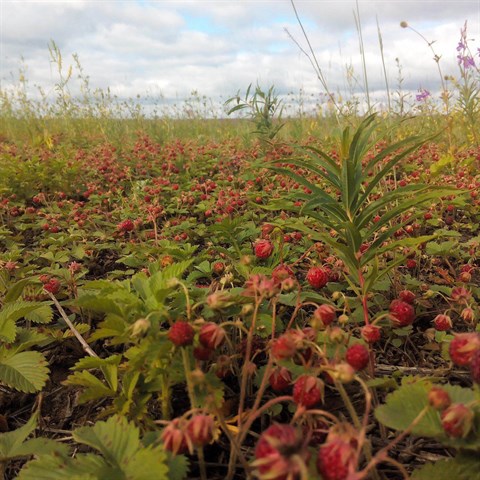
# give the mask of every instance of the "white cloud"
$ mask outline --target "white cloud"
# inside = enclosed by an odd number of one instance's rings
[[[2,0],[0,4],[0,77],[4,88],[12,82],[11,72],[16,73],[23,56],[31,84],[38,84],[51,92],[57,80],[55,69],[50,63],[47,45],[53,38],[61,50],[65,65],[72,64],[72,54],[77,54],[93,88],[111,88],[112,92],[122,97],[132,97],[150,92],[160,92],[167,99],[173,100],[186,97],[194,90],[209,97],[227,98],[257,79],[263,85],[275,84],[282,93],[304,89],[308,94],[322,90],[307,58],[302,54],[284,31],[285,27],[303,47],[307,47],[288,0],[140,1],[12,1]],[[384,46],[384,59],[392,89],[397,82],[396,58],[403,67],[404,88],[414,90],[420,87],[438,89],[440,82],[437,66],[428,44],[410,29],[400,29],[399,22],[405,20],[423,35],[441,57],[440,64],[443,74],[457,74],[456,47],[464,20],[469,21],[469,38],[480,38],[480,2],[476,0],[420,0],[416,1],[360,0],[359,5],[370,90],[385,89],[376,22],[378,18]],[[324,74],[332,91],[348,89],[346,67],[352,66],[352,84],[363,82],[361,58],[353,13],[355,0],[335,0],[309,1],[297,0],[296,5]]]

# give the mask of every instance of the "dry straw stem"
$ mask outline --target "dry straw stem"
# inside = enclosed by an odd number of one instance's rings
[[[82,346],[85,351],[92,357],[99,357],[91,348],[75,327],[66,314],[66,313],[54,295],[50,292],[47,292],[54,303],[63,319],[67,324],[70,329]]]

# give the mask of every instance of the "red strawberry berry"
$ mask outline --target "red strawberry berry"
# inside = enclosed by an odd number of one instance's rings
[[[403,301],[410,304],[413,304],[414,300],[415,300],[416,296],[412,291],[408,290],[404,290],[399,293],[399,299]]]
[[[168,337],[173,344],[178,347],[187,346],[192,344],[193,342],[195,332],[192,326],[188,322],[182,321],[177,321],[171,325],[170,329],[168,333]]]
[[[389,308],[391,316],[391,321],[395,327],[404,327],[412,324],[415,318],[415,311],[413,306],[399,299],[394,299],[391,303]]]
[[[273,341],[271,348],[271,352],[272,356],[275,360],[282,360],[292,358],[295,354],[297,350],[297,344],[294,337],[289,333],[285,333]]]
[[[359,343],[352,345],[347,349],[345,357],[347,363],[353,367],[355,371],[360,371],[367,367],[370,358],[369,349],[362,344]]]
[[[355,470],[357,459],[356,457],[357,443],[356,439],[348,434],[339,434],[331,430],[328,436],[325,444],[320,447],[317,458],[316,464],[318,471],[322,476],[322,480],[346,480],[350,472]]]
[[[465,438],[469,433],[471,429],[474,416],[473,411],[462,403],[457,403],[452,405],[442,412],[441,416],[442,426],[447,435],[454,438]]]
[[[293,396],[294,400],[297,404],[302,405],[307,408],[313,407],[321,403],[323,396],[323,384],[319,378],[308,375],[301,375],[295,382],[293,392]]]
[[[169,423],[165,428],[162,433],[161,438],[164,444],[164,448],[169,451],[171,451],[174,455],[186,453],[190,448],[191,444],[190,440],[187,436],[185,429],[184,421],[179,420],[181,419],[176,418]]]
[[[255,449],[255,460],[252,466],[256,468],[256,476],[261,479],[276,480],[298,479],[302,470],[305,471],[309,455],[308,451],[305,447],[301,433],[297,429],[291,425],[273,424],[262,433]],[[300,460],[304,465],[299,464]]]
[[[434,326],[437,331],[447,331],[451,329],[453,325],[451,317],[445,314],[438,314],[433,321]]]
[[[480,349],[477,349],[473,354],[471,358],[470,365],[470,369],[473,382],[474,382],[480,385]]]
[[[361,335],[364,340],[368,343],[371,344],[375,343],[380,340],[381,336],[381,332],[380,328],[374,325],[365,325],[361,330]]]
[[[188,436],[192,442],[194,446],[201,447],[211,443],[214,438],[215,426],[213,417],[209,415],[197,414],[192,417],[189,421],[186,427],[186,431]]]
[[[272,243],[268,240],[263,239],[257,241],[254,247],[254,252],[256,257],[260,259],[265,259],[269,257],[273,252],[274,248]]]
[[[209,360],[214,352],[210,349],[201,345],[197,345],[193,350],[193,354],[194,358],[200,361],[205,361]]]
[[[278,393],[285,392],[290,388],[292,380],[292,376],[290,372],[287,368],[283,367],[276,367],[272,372],[269,377],[269,383],[272,389],[273,390]]]
[[[54,278],[53,278],[48,281],[48,282],[44,284],[43,288],[47,291],[53,294],[57,294],[59,290],[61,285],[59,280]]]
[[[307,281],[313,288],[318,289],[322,288],[328,283],[329,277],[328,272],[324,268],[318,267],[311,267],[307,273],[306,277]]]
[[[126,219],[118,224],[117,226],[117,230],[121,232],[126,232],[133,231],[135,227],[135,226],[132,220],[128,219]]]
[[[470,291],[464,287],[461,286],[452,288],[451,294],[450,296],[453,301],[458,302],[462,302],[466,301],[470,299],[472,295]]]
[[[273,269],[271,277],[275,280],[276,283],[280,283],[285,280],[290,278],[291,279],[295,278],[293,270],[287,265],[283,264],[279,265]]]
[[[219,261],[214,263],[212,268],[214,273],[218,274],[216,275],[220,275],[223,273],[225,269],[225,265],[224,263]]]
[[[330,305],[326,304],[322,304],[314,311],[312,320],[311,321],[312,326],[317,330],[321,330],[325,328],[331,324],[335,320],[336,316],[336,311],[334,307]]]
[[[465,307],[460,314],[461,318],[466,322],[471,323],[475,320],[475,314],[474,310],[470,307]]]
[[[225,339],[225,330],[214,322],[207,322],[201,326],[199,336],[199,340],[202,345],[207,348],[212,350],[216,349],[224,343]]]
[[[452,362],[459,366],[465,366],[469,365],[475,352],[480,349],[480,335],[477,333],[470,332],[472,333],[461,333],[455,335],[449,346],[449,352]]]
[[[416,268],[417,264],[416,260],[414,259],[408,259],[406,263],[406,267],[410,270],[412,270]]]
[[[449,407],[451,404],[451,400],[449,395],[447,391],[440,387],[432,387],[428,394],[428,399],[430,406],[437,410],[442,411]]]

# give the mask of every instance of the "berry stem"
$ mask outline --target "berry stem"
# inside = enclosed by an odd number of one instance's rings
[[[263,299],[263,296],[257,297],[256,293],[254,310],[252,316],[251,323],[248,331],[246,348],[244,361],[241,373],[241,377],[240,394],[237,418],[237,425],[239,432],[238,438],[240,446],[242,442],[240,438],[242,430],[243,416],[244,406],[247,388],[247,382],[249,377],[247,369],[250,362],[252,348],[253,334],[254,334],[259,307]],[[235,466],[237,457],[235,448],[232,443],[230,450],[230,456],[227,476],[226,480],[231,480],[235,472]]]
[[[203,447],[198,447],[197,450],[197,455],[198,457],[200,470],[201,480],[206,480],[208,479],[206,467],[204,454]]]
[[[170,420],[170,390],[169,383],[167,375],[161,375],[161,406],[162,416],[164,420]]]
[[[359,282],[361,290],[361,298],[363,310],[363,314],[364,320],[365,325],[369,325],[370,321],[370,318],[368,308],[368,302],[367,293],[364,289],[365,285],[365,280],[362,273],[361,268],[359,268],[358,271]]]
[[[191,310],[192,312],[189,294],[188,290],[184,283],[180,281],[178,281],[178,285],[180,285],[184,293],[186,301],[186,305],[187,319],[189,321],[191,321]]]
[[[427,405],[420,412],[411,423],[406,430],[405,430],[393,440],[383,448],[377,452],[364,469],[360,473],[359,479],[366,478],[368,472],[374,468],[378,464],[382,462],[391,460],[387,455],[389,450],[393,448],[396,445],[408,435],[409,435],[413,428],[420,423],[420,422],[430,409],[431,407]]]
[[[183,362],[187,387],[188,394],[191,406],[191,408],[196,408],[197,404],[195,396],[194,386],[191,379],[191,370],[189,354],[186,348],[181,347],[182,358]]]

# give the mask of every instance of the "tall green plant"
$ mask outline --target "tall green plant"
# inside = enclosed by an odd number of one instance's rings
[[[239,92],[233,97],[224,102],[226,106],[233,104],[235,105],[228,110],[228,115],[241,110],[246,110],[251,120],[255,125],[255,129],[253,133],[257,134],[261,140],[272,141],[284,125],[281,121],[283,110],[282,102],[275,90],[273,85],[265,92],[258,84],[252,92],[252,83],[248,87],[244,98],[242,99]]]
[[[380,257],[386,252],[393,252],[402,247],[411,247],[428,240],[431,236],[393,240],[395,232],[423,213],[413,209],[446,195],[452,194],[453,188],[421,184],[401,186],[375,197],[372,196],[399,163],[403,159],[430,139],[419,136],[412,136],[389,145],[371,158],[367,155],[373,151],[377,142],[392,134],[389,128],[381,135],[377,133],[380,125],[374,113],[364,119],[353,134],[349,126],[344,129],[340,140],[339,161],[320,149],[310,146],[306,148],[307,158],[288,158],[288,164],[302,169],[302,175],[289,168],[277,164],[267,167],[278,173],[286,175],[309,189],[311,193],[299,194],[300,199],[306,201],[300,212],[317,221],[318,225],[334,232],[334,237],[320,228],[311,228],[298,221],[295,228],[310,234],[313,239],[320,240],[332,247],[348,268],[347,280],[363,301],[365,322],[370,323],[366,299],[373,286],[393,268],[403,262],[405,257],[401,256],[380,266]],[[321,185],[314,182],[315,177],[319,177],[328,185],[330,193]],[[409,211],[409,219],[403,216]]]

